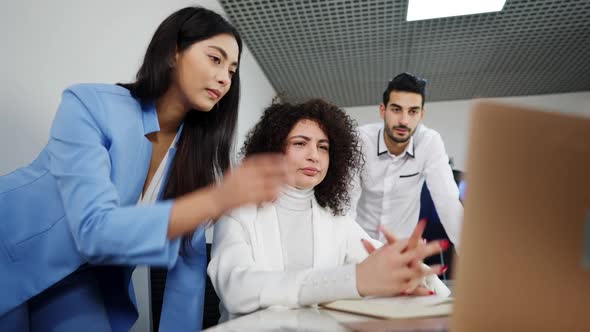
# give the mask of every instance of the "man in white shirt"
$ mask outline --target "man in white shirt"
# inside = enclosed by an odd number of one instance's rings
[[[391,80],[383,94],[383,103],[379,105],[382,122],[360,126],[359,130],[366,164],[354,184],[349,215],[354,218],[369,235],[377,239],[383,240],[378,229],[381,226],[402,238],[410,236],[418,221],[420,208],[420,195],[425,180],[428,187],[440,219],[451,242],[458,246],[463,213],[463,207],[459,200],[459,193],[440,134],[434,130],[428,128],[421,123],[425,113],[424,104],[426,81],[407,73],[403,73]]]

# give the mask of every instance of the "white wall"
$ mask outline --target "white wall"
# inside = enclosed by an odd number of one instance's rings
[[[92,1],[58,0],[52,1],[30,0],[0,1],[0,39],[3,45],[0,57],[0,174],[4,174],[33,160],[46,143],[51,122],[59,102],[61,91],[69,85],[80,82],[127,82],[133,80],[151,36],[161,21],[175,10],[192,5],[201,5],[223,14],[221,6],[216,0],[189,1],[185,0],[114,0]],[[242,91],[237,137],[239,148],[247,131],[259,117],[263,108],[269,104],[276,93],[247,48],[243,51],[241,67]]]
[[[456,101],[427,102],[425,106],[426,111],[424,119],[425,125],[438,131],[442,135],[448,155],[453,158],[455,169],[465,170],[468,131],[471,108],[475,100],[454,100]],[[501,102],[534,107],[573,114],[590,116],[590,92],[572,93],[498,98],[487,99]],[[344,108],[360,125],[375,122],[382,121],[379,116],[379,105]]]
[[[32,161],[46,143],[50,126],[64,88],[77,82],[98,82],[111,83],[132,81],[151,37],[160,22],[171,13],[186,6],[200,5],[224,14],[220,4],[215,0],[188,1],[184,0],[112,0],[90,1],[62,0],[44,1],[38,0],[0,1],[0,38],[2,45],[0,58],[0,176]],[[240,64],[242,93],[237,134],[238,150],[242,143],[246,132],[259,118],[264,107],[268,106],[276,93],[249,51],[245,47]],[[146,268],[138,268],[133,276],[141,316],[133,331],[149,331],[149,318],[148,277]]]

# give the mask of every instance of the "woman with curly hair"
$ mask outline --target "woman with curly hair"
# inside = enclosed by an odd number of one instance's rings
[[[344,215],[350,198],[349,184],[362,165],[363,159],[353,120],[342,110],[335,106],[320,100],[311,100],[301,104],[275,103],[266,109],[261,119],[248,135],[241,153],[246,157],[260,153],[276,152],[283,153],[287,162],[288,184],[272,204],[242,208],[222,217],[215,226],[211,263],[208,267],[208,273],[221,300],[222,321],[230,314],[242,314],[275,305],[294,307],[348,298],[358,298],[362,296],[392,296],[409,292],[415,295],[427,295],[436,293],[446,297],[450,292],[435,275],[445,270],[444,266],[427,267],[421,263],[423,258],[439,252],[447,246],[444,240],[423,244],[419,240],[424,224],[419,225],[410,240],[395,240],[391,234],[383,230],[390,243],[383,246],[380,242],[371,239],[354,220]]]

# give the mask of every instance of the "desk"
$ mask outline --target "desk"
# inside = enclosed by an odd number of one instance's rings
[[[329,332],[352,331],[383,332],[387,331],[406,332],[447,332],[451,317],[440,317],[413,319],[385,320],[365,316],[325,309],[318,307],[307,307],[298,309],[270,308],[254,312],[250,314],[236,317],[228,321],[205,330],[206,332],[255,331],[300,331]],[[442,281],[453,291],[453,280]]]
[[[294,309],[271,308],[238,317],[206,330],[207,332],[270,331],[316,331],[320,332],[363,331],[397,331],[416,332],[420,331],[443,332],[448,330],[449,317],[445,317],[418,319],[386,320],[329,310],[316,307]]]

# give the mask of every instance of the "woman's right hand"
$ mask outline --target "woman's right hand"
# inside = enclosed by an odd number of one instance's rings
[[[211,185],[175,199],[171,212],[167,237],[171,239],[193,232],[196,228],[210,220],[214,220],[229,210],[248,204],[258,204],[276,199],[282,186],[286,180],[286,168],[284,158],[281,154],[262,154],[246,158],[241,165],[229,171],[219,185]]]
[[[241,165],[229,171],[225,175],[222,181],[215,192],[216,200],[220,206],[223,212],[243,205],[252,204],[258,204],[275,200],[286,180],[287,173],[284,158],[282,154],[260,154],[245,158]]]

